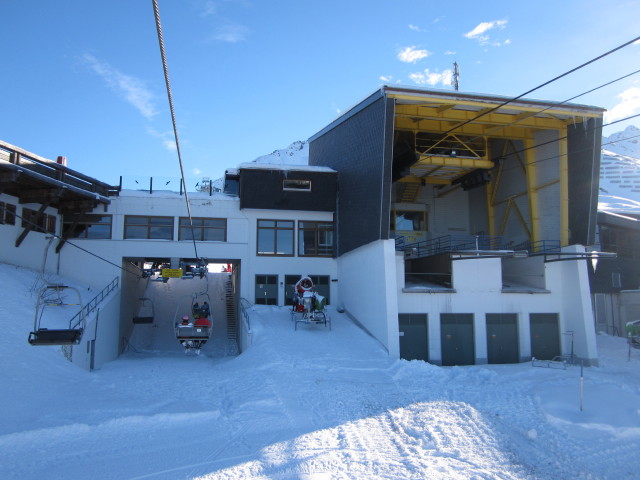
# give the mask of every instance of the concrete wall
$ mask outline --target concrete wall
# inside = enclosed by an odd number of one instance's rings
[[[589,365],[597,365],[597,349],[595,336],[594,319],[591,301],[586,260],[547,262],[547,285],[550,290],[558,293],[559,297],[561,315],[560,320],[561,332],[574,331],[575,354]],[[563,252],[570,253],[585,253],[585,248],[580,245],[574,245],[563,248]]]
[[[395,268],[395,242],[391,240],[373,242],[340,257],[338,261],[338,282],[341,300],[347,313],[354,319],[384,346],[392,357],[399,357],[398,307]]]
[[[455,293],[445,290],[433,290],[429,292],[412,289],[403,290],[404,280],[404,258],[398,254],[395,261],[398,290],[398,313],[426,313],[428,317],[429,358],[431,363],[440,364],[442,356],[440,313],[474,314],[474,324],[476,363],[487,363],[486,326],[486,313],[509,313],[518,315],[519,355],[522,362],[531,359],[531,345],[529,317],[531,313],[555,313],[559,314],[560,346],[562,354],[571,354],[569,337],[561,333],[570,330],[574,331],[574,353],[588,364],[597,364],[597,354],[585,260],[550,263],[545,264],[545,276],[548,292],[506,293],[502,291],[502,274],[501,259],[494,258],[461,260],[453,260],[452,265],[453,286]],[[581,246],[568,247],[567,251],[585,251]]]

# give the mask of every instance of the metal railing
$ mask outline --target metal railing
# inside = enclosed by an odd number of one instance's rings
[[[466,250],[500,250],[504,248],[502,236],[478,235],[467,235],[451,234],[432,239],[408,244],[404,244],[404,239],[400,240],[396,239],[396,249],[403,250],[408,257],[415,258]]]
[[[521,243],[517,245],[512,249],[517,250],[525,250],[531,253],[529,254],[531,255],[557,252],[561,252],[561,245],[559,240],[540,240],[535,242],[527,241]]]
[[[247,300],[241,296],[240,301],[241,320],[239,344],[241,353],[243,352],[252,345],[253,337],[253,333],[251,329],[251,325],[250,318],[248,310],[254,306]]]
[[[81,309],[69,322],[70,329],[76,329],[80,327],[84,328],[84,324],[88,315],[95,310],[100,303],[114,290],[119,287],[119,277],[115,277],[110,283]]]

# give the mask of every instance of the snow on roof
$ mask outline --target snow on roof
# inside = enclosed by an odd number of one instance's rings
[[[257,163],[251,162],[249,163],[243,163],[238,166],[238,170],[247,169],[272,170],[301,171],[323,173],[336,173],[335,170],[328,167],[314,166],[294,164],[279,164]]]

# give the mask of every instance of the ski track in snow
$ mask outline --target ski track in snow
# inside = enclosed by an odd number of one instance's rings
[[[185,355],[173,337],[172,326],[176,302],[183,298],[188,282],[155,285],[157,327],[136,325],[129,352],[91,374],[68,363],[56,347],[30,347],[25,340],[31,325],[34,299],[29,292],[34,273],[0,264],[0,281],[12,292],[11,301],[0,301],[0,315],[25,321],[8,323],[6,335],[0,341],[9,361],[1,366],[3,409],[0,425],[0,478],[113,479],[296,479],[313,480],[438,479],[563,480],[634,479],[640,470],[640,353],[628,364],[624,339],[597,337],[605,348],[601,367],[585,369],[586,408],[583,415],[577,413],[579,369],[558,370],[533,368],[528,364],[439,368],[422,362],[390,359],[381,346],[344,316],[331,309],[332,327],[302,325],[295,332],[286,307],[255,307],[250,311],[255,345],[240,356],[230,356],[224,342],[205,345],[200,356]],[[216,309],[224,296],[221,275],[208,287]],[[617,417],[604,417],[589,401],[602,411],[614,405],[613,394],[620,403]],[[621,410],[633,406],[623,417]]]

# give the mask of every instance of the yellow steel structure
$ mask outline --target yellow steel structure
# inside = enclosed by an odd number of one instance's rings
[[[520,99],[513,101],[499,97],[385,86],[386,96],[394,101],[394,128],[396,132],[407,132],[415,142],[414,148],[416,160],[399,181],[417,186],[429,184],[442,186],[459,184],[460,177],[477,170],[491,171],[490,181],[485,185],[489,235],[495,235],[497,231],[504,232],[511,213],[514,212],[531,242],[541,240],[541,222],[538,190],[554,184],[560,183],[560,238],[562,246],[569,243],[569,197],[567,126],[602,116],[603,110],[595,107]],[[535,142],[536,132],[552,130],[558,133],[558,178],[538,186],[539,160]],[[504,162],[493,162],[498,158],[506,158],[507,154],[512,159],[511,166],[521,168],[525,184],[525,191],[499,200],[500,185],[503,180]],[[489,140],[504,140],[504,152],[489,152]],[[525,195],[529,211],[526,219],[515,201]],[[496,208],[505,203],[501,225],[496,222]],[[415,188],[405,190],[404,200],[416,195]],[[525,146],[519,150],[514,146],[514,141]]]
[[[569,245],[569,199],[568,185],[569,181],[568,174],[568,153],[567,130],[566,126],[560,130],[559,153],[559,166],[560,188],[560,236],[561,246],[565,246]]]

